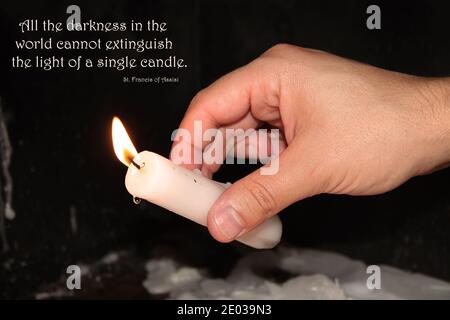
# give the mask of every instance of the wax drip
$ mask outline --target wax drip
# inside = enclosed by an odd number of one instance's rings
[[[133,195],[133,202],[136,204],[140,204],[141,200],[141,198],[135,197]]]
[[[11,161],[12,149],[6,125],[6,120],[3,113],[1,99],[0,102],[0,165],[1,169],[0,174],[0,188],[1,186],[0,195],[0,238],[4,251],[7,251],[9,247],[6,236],[5,225],[5,218],[12,220],[15,216],[15,213],[12,207],[12,178],[9,170],[9,166]]]

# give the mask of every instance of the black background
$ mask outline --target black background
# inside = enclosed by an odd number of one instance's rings
[[[87,2],[45,1],[33,2],[13,1],[0,3],[1,49],[0,92],[13,149],[14,208],[18,217],[5,223],[10,250],[0,254],[0,297],[15,298],[31,297],[38,288],[61,277],[69,264],[95,259],[110,251],[125,248],[143,257],[151,257],[158,246],[177,253],[178,258],[225,273],[242,253],[251,250],[234,244],[222,245],[211,240],[206,230],[150,204],[135,206],[122,183],[126,169],[114,156],[110,136],[110,121],[115,114],[125,122],[139,150],[151,150],[167,156],[170,148],[170,134],[177,127],[190,100],[196,92],[227,72],[247,63],[275,44],[284,42],[323,50],[388,69],[424,76],[445,76],[450,74],[450,3],[442,1],[196,1],[104,1]],[[282,213],[285,244],[330,249],[361,259],[368,263],[384,263],[450,280],[450,169],[424,177],[415,178],[393,192],[372,197],[318,196],[293,205]],[[23,37],[34,38],[51,35],[41,33],[21,35],[17,23],[29,18],[50,19],[65,22],[68,4],[80,4],[83,20],[120,21],[158,19],[168,21],[168,35],[175,44],[175,54],[185,59],[189,67],[183,70],[103,71],[36,71],[11,69],[11,58],[18,54],[13,41]],[[163,85],[123,84],[122,76],[143,75],[178,76],[181,83]],[[382,29],[370,31],[366,27],[366,7],[378,3],[382,12]],[[218,180],[233,181],[255,168],[229,165],[217,175]],[[62,32],[54,36],[55,40],[98,37],[109,39],[118,35]],[[75,234],[70,227],[71,211],[76,213],[78,229]],[[130,38],[137,36],[125,33]]]

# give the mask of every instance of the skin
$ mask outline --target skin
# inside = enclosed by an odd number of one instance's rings
[[[257,128],[264,124],[279,128],[284,136],[285,147],[279,155],[279,172],[274,175],[261,175],[258,170],[236,182],[222,194],[210,210],[208,217],[208,228],[213,237],[221,242],[229,242],[295,202],[322,193],[356,195],[374,195],[392,190],[412,177],[428,173],[448,165],[450,161],[450,78],[422,78],[385,70],[319,51],[282,44],[270,49],[254,61],[224,76],[197,94],[192,101],[179,127],[193,132],[193,120],[203,120],[203,129],[224,127],[248,129]],[[203,174],[210,177],[219,169],[218,165],[191,165],[187,158],[184,167],[201,169]],[[192,146],[193,150],[206,148],[202,146]]]

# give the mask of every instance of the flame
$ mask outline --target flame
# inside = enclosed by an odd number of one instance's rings
[[[114,117],[112,123],[112,137],[114,150],[116,155],[121,162],[127,166],[129,166],[134,158],[138,153],[133,144],[122,122],[118,117]]]

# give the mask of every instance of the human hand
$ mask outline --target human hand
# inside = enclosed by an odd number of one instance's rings
[[[279,155],[279,169],[276,175],[261,175],[258,170],[236,182],[222,194],[210,210],[208,218],[208,228],[215,239],[222,242],[231,241],[296,201],[322,193],[357,195],[373,195],[389,191],[414,176],[427,173],[445,165],[450,161],[450,80],[446,79],[433,79],[416,77],[384,70],[319,51],[288,45],[277,45],[249,64],[224,76],[196,95],[189,106],[180,127],[193,133],[193,122],[201,119],[204,131],[211,128],[258,128],[264,124],[279,128],[284,136],[286,147]],[[199,168],[205,175],[210,176],[219,169],[219,165],[204,164],[200,165],[185,163],[186,168]],[[195,147],[206,148],[204,144]]]

